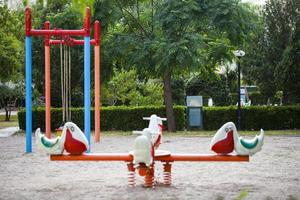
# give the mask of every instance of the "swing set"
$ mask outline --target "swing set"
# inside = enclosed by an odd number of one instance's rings
[[[39,36],[43,36],[45,39],[45,118],[46,136],[51,139],[51,80],[50,76],[51,72],[50,61],[50,48],[54,45],[60,45],[61,67],[61,89],[63,113],[63,123],[71,120],[71,113],[70,109],[71,105],[71,46],[78,45],[84,46],[84,132],[90,145],[91,120],[90,113],[91,102],[90,95],[90,78],[91,74],[90,69],[90,45],[94,45],[94,64],[95,106],[95,141],[100,143],[100,41],[100,36],[101,28],[99,20],[94,22],[94,39],[90,39],[90,9],[86,7],[86,12],[84,20],[83,28],[79,30],[74,30],[50,29],[50,22],[46,20],[43,30],[32,29],[31,10],[28,6],[25,10],[25,33],[26,37],[25,42],[25,48],[26,54],[25,58],[26,78],[26,153],[32,152],[32,37]],[[75,39],[70,36],[83,37],[85,38],[82,40]]]

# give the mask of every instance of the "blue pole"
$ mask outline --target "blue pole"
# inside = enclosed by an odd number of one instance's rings
[[[31,89],[32,81],[32,37],[26,36],[25,42],[26,60],[26,70],[25,74],[26,78],[26,153],[28,153],[32,152],[32,87]]]
[[[86,36],[84,38],[84,132],[87,138],[90,148],[88,150],[89,153],[91,148],[90,133],[91,129],[90,114],[90,108],[91,104],[90,97],[90,37]]]

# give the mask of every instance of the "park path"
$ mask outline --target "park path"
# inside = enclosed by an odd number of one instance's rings
[[[8,137],[14,134],[19,131],[19,127],[6,127],[8,128],[4,128],[0,129],[0,138],[4,137]]]

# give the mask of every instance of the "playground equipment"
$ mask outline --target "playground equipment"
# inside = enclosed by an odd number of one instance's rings
[[[225,124],[217,131],[211,142],[211,150],[219,154],[227,154],[233,152],[233,149],[239,155],[253,155],[259,151],[260,151],[263,145],[264,136],[264,132],[261,128],[260,135],[256,135],[253,139],[249,140],[243,139],[244,138],[238,136],[237,129],[234,123],[233,122],[229,122]]]
[[[37,129],[35,134],[38,147],[47,153],[52,155],[57,154],[62,154],[64,150],[72,155],[79,155],[88,150],[89,149],[89,145],[87,139],[84,134],[77,125],[71,122],[66,122],[68,123],[65,123],[62,129],[62,135],[57,137],[54,139],[49,139],[43,134],[41,134],[40,129]]]
[[[230,126],[234,132],[226,131],[219,131],[215,137],[216,143],[221,150],[216,153],[223,154],[231,153],[233,146],[239,155],[191,154],[174,154],[169,151],[157,150],[162,141],[163,123],[166,119],[154,115],[142,119],[150,120],[148,127],[142,131],[134,131],[135,134],[142,134],[135,139],[133,151],[126,153],[101,153],[93,154],[84,152],[90,149],[90,45],[95,45],[95,130],[96,142],[100,141],[100,123],[99,100],[100,82],[99,78],[100,60],[99,56],[100,48],[100,24],[97,20],[94,25],[94,39],[90,40],[90,11],[87,7],[83,29],[77,30],[66,30],[56,29],[50,30],[50,23],[45,21],[45,30],[40,30],[32,29],[31,24],[31,12],[30,8],[26,8],[25,14],[26,36],[26,132],[26,152],[32,152],[32,92],[31,88],[32,78],[32,47],[32,36],[45,36],[45,71],[46,117],[46,136],[40,133],[40,129],[36,129],[36,138],[38,146],[49,154],[52,161],[121,161],[127,163],[128,175],[128,184],[133,187],[136,183],[135,175],[137,170],[139,175],[144,177],[144,187],[154,187],[156,182],[155,177],[155,163],[159,161],[163,163],[163,183],[169,186],[172,182],[172,163],[180,161],[185,162],[245,162],[249,162],[249,155],[252,155],[262,148],[263,133],[253,141],[248,141],[237,138],[237,133],[234,124]],[[84,45],[84,134],[73,122],[66,122],[62,128],[62,135],[54,139],[50,139],[51,135],[51,126],[50,77],[50,45],[61,45],[61,53],[63,44],[68,46],[77,45]],[[70,115],[68,111],[70,94],[69,79],[68,77],[63,84],[63,101],[64,113],[67,117],[63,119],[68,120]],[[70,72],[69,63],[64,65],[64,76]],[[85,40],[77,40],[69,36],[83,36]],[[66,51],[65,57],[70,58],[70,51]],[[53,39],[52,36],[56,36],[60,39]],[[68,154],[62,154],[65,150]]]
[[[161,143],[162,137],[163,125],[162,121],[166,121],[166,118],[161,118],[156,115],[151,115],[151,117],[150,118],[146,117],[142,118],[145,120],[150,120],[148,128],[143,129],[143,131],[133,131],[133,133],[137,134],[141,134],[143,135],[137,137],[134,142],[134,151],[130,152],[133,156],[134,157],[133,164],[138,167],[140,163],[142,163],[149,167],[149,166],[153,164],[154,160],[154,157],[155,149],[157,149]]]
[[[45,39],[45,108],[46,134],[47,138],[51,138],[51,96],[50,92],[51,90],[50,69],[51,71],[50,62],[50,47],[53,45],[66,45],[69,47],[75,45],[84,45],[84,131],[90,146],[90,107],[91,103],[90,96],[90,45],[94,45],[95,85],[95,138],[96,142],[100,142],[100,65],[100,21],[94,21],[94,39],[90,39],[90,9],[86,7],[86,11],[83,28],[79,30],[74,30],[50,29],[50,22],[46,22],[43,30],[32,29],[31,10],[28,6],[25,11],[25,31],[26,37],[25,41],[26,61],[26,152],[32,152],[32,37],[37,36],[43,36]],[[68,90],[70,79],[66,79],[63,85],[65,92],[65,99],[63,107],[69,107],[68,100],[70,97],[70,90]],[[63,70],[68,74],[71,70],[67,64]],[[84,37],[84,39],[82,40],[72,38],[71,36]],[[71,60],[70,52],[63,55]],[[64,114],[69,115],[70,113],[64,111]]]
[[[142,118],[146,120],[150,120],[148,127],[141,131],[133,131],[134,134],[143,134],[135,139],[133,151],[126,153],[84,153],[80,155],[63,154],[59,155],[50,155],[50,159],[53,161],[120,161],[127,163],[128,177],[128,183],[131,187],[136,185],[136,171],[139,175],[144,177],[144,187],[154,187],[156,183],[155,176],[155,162],[163,162],[163,183],[166,185],[171,185],[172,181],[172,164],[175,162],[249,162],[249,155],[253,155],[253,152],[245,153],[241,151],[242,155],[228,154],[230,152],[219,154],[174,154],[169,151],[163,150],[157,150],[162,141],[163,131],[162,121],[166,118],[161,118],[153,114],[150,118]],[[258,142],[255,148],[261,148],[262,142]],[[226,149],[229,145],[225,142],[222,142]],[[231,124],[230,122],[231,127],[236,127]],[[219,135],[218,138],[222,138]]]

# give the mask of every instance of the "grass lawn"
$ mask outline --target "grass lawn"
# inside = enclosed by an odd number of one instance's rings
[[[3,128],[9,127],[18,126],[18,120],[17,115],[12,115],[10,119],[11,120],[7,122],[6,120],[5,122],[5,115],[0,115],[0,129]]]

